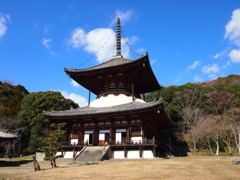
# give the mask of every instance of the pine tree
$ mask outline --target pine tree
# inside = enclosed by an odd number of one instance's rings
[[[52,168],[53,167],[57,167],[56,162],[56,158],[57,160],[58,156],[56,156],[57,151],[61,150],[64,146],[59,140],[63,137],[66,132],[66,130],[61,129],[64,128],[66,124],[64,123],[57,123],[59,124],[52,123],[50,126],[51,129],[48,136],[46,137],[44,141],[44,145],[40,148],[37,150],[44,151],[46,155],[44,159],[46,160],[50,160]]]

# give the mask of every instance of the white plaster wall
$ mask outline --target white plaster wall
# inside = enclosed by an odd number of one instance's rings
[[[127,158],[129,159],[133,159],[140,158],[139,154],[140,154],[138,150],[129,150],[127,153]]]
[[[116,159],[120,159],[124,158],[124,151],[113,151],[112,154],[113,154],[113,158]]]
[[[71,151],[66,151],[64,155],[64,158],[73,158],[73,152]]]
[[[142,142],[142,137],[140,136],[136,136],[138,137],[131,137],[131,141],[135,144],[135,143],[139,143],[138,144]]]
[[[127,158],[130,159],[136,159],[140,158],[139,150],[128,150],[127,153]],[[112,152],[114,160],[115,159],[123,159],[124,157],[124,151],[116,150],[118,151],[114,151]],[[154,158],[152,150],[143,150],[142,158]]]
[[[99,140],[105,140],[105,134],[99,134]]]
[[[78,139],[71,139],[71,145],[75,145],[73,144],[77,145],[78,143]]]
[[[89,143],[89,134],[84,134],[84,145],[86,142]]]
[[[142,158],[154,158],[152,150],[144,150],[142,156]]]
[[[61,156],[63,154],[60,152],[58,152],[54,155],[57,156]]]
[[[119,105],[128,103],[132,102],[132,96],[127,96],[123,94],[121,94],[117,96],[111,94],[105,97],[103,97],[103,96],[98,99],[95,100],[90,103],[90,107],[106,107]],[[134,100],[137,102],[143,103],[147,103],[141,99],[137,98]]]

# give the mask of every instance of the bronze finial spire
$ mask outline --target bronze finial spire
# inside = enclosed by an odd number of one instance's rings
[[[121,54],[121,29],[120,18],[117,19],[116,32],[116,56],[114,57],[122,57]]]

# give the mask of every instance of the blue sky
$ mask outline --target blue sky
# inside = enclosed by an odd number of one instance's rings
[[[202,82],[233,74],[240,74],[240,0],[126,0],[87,0],[56,1],[52,0],[0,0],[0,80],[11,81],[16,85],[21,84],[30,92],[34,92],[51,90],[60,91],[67,98],[72,98],[82,106],[87,105],[88,91],[82,87],[75,84],[63,71],[64,67],[81,69],[90,67],[111,59],[115,52],[115,24],[117,17],[121,17],[122,29],[125,39],[122,35],[122,53],[125,58],[134,59],[148,51],[153,70],[160,84],[165,86],[176,85],[182,85],[188,82]],[[125,44],[126,39],[132,50]],[[92,96],[92,100],[96,97]]]

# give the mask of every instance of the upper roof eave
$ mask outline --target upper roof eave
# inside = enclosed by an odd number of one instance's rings
[[[140,61],[147,58],[148,60],[148,53],[144,54],[146,55],[143,55],[139,58],[135,60],[131,60],[120,57],[111,59],[111,60],[105,62],[95,66],[89,68],[81,69],[74,69],[76,68],[69,69],[65,67],[64,70],[67,73],[76,73],[91,72],[97,70],[103,70],[115,67],[122,66],[133,63]]]

